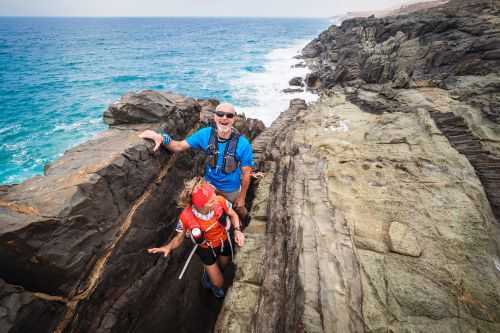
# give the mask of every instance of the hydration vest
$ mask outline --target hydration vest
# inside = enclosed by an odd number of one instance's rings
[[[232,132],[227,144],[224,152],[223,163],[222,168],[224,172],[228,174],[236,170],[239,166],[239,161],[236,160],[236,150],[239,138],[241,135],[237,130],[233,128]],[[218,146],[218,138],[216,126],[212,126],[212,129],[207,150],[208,160],[207,158],[207,163],[210,168],[215,169],[217,165],[218,153],[219,155]]]
[[[193,242],[204,247],[216,247],[224,243],[227,239],[227,235],[226,231],[230,224],[226,223],[226,216],[222,208],[215,210],[213,219],[211,219],[211,223],[208,221],[201,222],[193,213],[190,207],[183,210],[180,216],[181,220],[185,223],[187,230],[187,237],[190,237]],[[206,239],[207,233],[215,227],[220,227],[222,229],[215,239]],[[194,234],[193,231],[198,229],[202,232],[200,236]]]
[[[224,251],[224,245],[226,241],[230,248],[232,259],[234,256],[233,247],[229,233],[230,223],[226,220],[230,219],[227,216],[223,207],[219,205],[215,207],[213,217],[208,221],[201,222],[194,214],[191,207],[187,207],[181,212],[180,219],[185,226],[190,237],[194,244],[189,256],[179,276],[181,280],[185,272],[193,255],[199,246],[203,248],[210,248],[215,259],[217,258],[214,248],[220,246],[221,246],[221,251]],[[206,236],[211,229],[218,226],[222,228],[222,232],[219,232],[215,239],[213,234],[209,237],[213,239],[207,239]]]

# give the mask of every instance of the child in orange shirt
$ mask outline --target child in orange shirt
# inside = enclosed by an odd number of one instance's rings
[[[225,221],[219,221],[225,214],[229,217],[234,228],[234,237],[237,245],[243,246],[245,238],[240,228],[240,222],[237,213],[230,207],[231,205],[224,197],[215,195],[215,188],[199,176],[186,183],[177,203],[183,208],[176,229],[178,233],[169,243],[161,247],[148,249],[148,253],[163,253],[165,257],[173,250],[179,246],[187,235],[198,245],[196,252],[205,266],[202,283],[205,288],[210,288],[216,297],[221,298],[225,296],[222,288],[224,280],[221,271],[229,262],[230,248],[229,240],[224,225]]]

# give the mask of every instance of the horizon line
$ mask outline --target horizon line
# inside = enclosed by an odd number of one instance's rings
[[[337,15],[332,15],[323,17],[319,16],[231,16],[227,15],[219,16],[207,16],[203,15],[193,16],[133,16],[102,16],[98,15],[94,16],[85,15],[81,16],[63,15],[0,15],[0,18],[273,18],[296,19],[328,19]]]

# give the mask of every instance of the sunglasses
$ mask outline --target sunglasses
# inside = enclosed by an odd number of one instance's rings
[[[226,117],[229,119],[231,119],[235,117],[235,114],[233,113],[228,113],[221,111],[216,111],[215,113],[218,117],[222,117],[221,118],[225,116]]]

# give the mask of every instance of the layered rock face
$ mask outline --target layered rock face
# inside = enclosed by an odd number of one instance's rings
[[[308,86],[321,92],[321,100],[311,107],[297,100],[254,143],[261,168],[267,171],[257,190],[252,211],[252,221],[247,230],[248,244],[238,255],[235,279],[216,324],[216,332],[500,332],[500,280],[499,167],[500,129],[497,117],[499,62],[494,56],[500,36],[498,1],[452,1],[445,6],[407,16],[348,20],[339,27],[331,27],[308,45],[303,53],[314,72],[305,79]]]
[[[500,120],[498,113],[500,109],[500,30],[500,1],[469,1],[454,0],[443,6],[405,16],[347,20],[339,27],[332,27],[307,46],[303,55],[308,58],[317,72],[313,74],[323,89],[341,85],[352,87],[347,92],[351,101],[359,105],[369,112],[411,112],[420,106],[431,111],[451,113],[445,125],[440,121],[436,122],[453,144],[459,144],[459,150],[469,157],[483,183],[496,216],[500,218],[500,183],[497,175],[500,171]]]
[[[200,285],[201,263],[194,259],[183,281],[176,279],[191,247],[187,243],[167,259],[146,253],[147,248],[164,243],[172,234],[179,212],[174,200],[183,186],[183,181],[201,173],[204,156],[190,152],[172,154],[164,150],[157,152],[152,151],[153,144],[137,137],[141,130],[165,128],[174,138],[183,138],[199,126],[202,105],[193,99],[174,94],[147,91],[137,94],[130,94],[113,104],[105,114],[105,120],[113,126],[93,139],[66,152],[62,158],[47,166],[44,176],[33,178],[21,184],[2,187],[0,197],[0,259],[2,266],[0,273],[0,332],[159,332],[168,327],[178,332],[208,331],[215,320],[219,303]],[[259,128],[254,120],[249,120],[254,127],[253,136]],[[248,129],[247,123],[243,121],[243,127]]]
[[[478,177],[467,159],[453,148],[436,125],[429,112],[423,109],[411,114],[397,113],[370,114],[350,102],[340,92],[332,97],[325,97],[316,105],[308,108],[297,102],[263,135],[265,143],[256,140],[255,149],[261,151],[262,165],[267,171],[258,188],[252,211],[252,222],[246,230],[247,244],[238,254],[234,284],[227,297],[215,328],[217,332],[447,332],[471,331],[492,332],[500,331],[499,244],[500,231]]]

